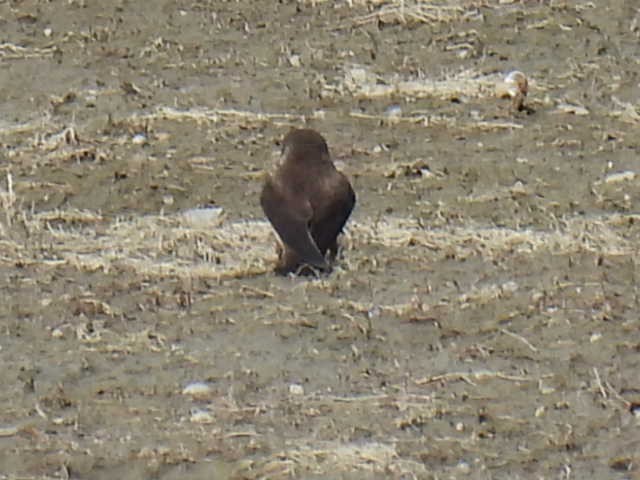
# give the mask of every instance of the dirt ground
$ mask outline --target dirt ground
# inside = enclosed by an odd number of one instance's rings
[[[367,479],[640,479],[640,304],[638,288],[640,172],[640,8],[630,1],[256,1],[0,0],[0,384],[0,479]],[[337,164],[352,180],[359,202],[342,241],[344,250],[332,275],[316,279],[275,277],[274,236],[257,203],[263,176],[277,161],[277,142],[293,125],[314,127],[326,137]],[[495,94],[496,85],[514,68],[530,78],[525,111],[515,111]]]

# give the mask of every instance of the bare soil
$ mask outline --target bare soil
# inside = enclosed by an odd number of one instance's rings
[[[10,0],[0,2],[0,327],[0,479],[196,479],[373,478],[396,479],[640,478],[639,202],[640,198],[640,11],[634,2],[534,1],[175,1]],[[263,176],[277,158],[277,141],[293,126],[315,128],[325,136],[338,166],[352,179],[359,201],[342,242],[344,249],[333,274],[318,279],[274,277],[274,236],[257,203]],[[509,100],[496,98],[496,85],[514,68],[530,79],[525,111],[514,111]]]

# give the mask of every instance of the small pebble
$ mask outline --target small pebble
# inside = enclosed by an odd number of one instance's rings
[[[379,317],[381,313],[381,311],[380,307],[376,305],[377,306],[374,306],[367,311],[367,315],[369,319],[371,319]]]
[[[539,390],[541,394],[546,395],[548,395],[555,392],[556,390],[554,387],[546,386],[540,382],[539,386]]]
[[[0,427],[0,437],[7,437],[15,435],[19,432],[18,428],[14,426],[10,426],[6,427]]]
[[[147,139],[146,135],[142,134],[137,134],[132,137],[132,143],[136,145],[141,145],[147,142]]]
[[[152,448],[148,447],[145,447],[141,448],[137,456],[141,459],[148,459],[153,458],[156,456],[155,452]]]
[[[527,191],[524,185],[521,181],[517,180],[515,183],[511,188],[510,190],[512,195],[526,195]]]
[[[513,293],[517,291],[519,287],[517,283],[514,281],[507,281],[502,285],[502,289],[503,293]]]
[[[296,384],[290,384],[289,387],[289,394],[292,395],[296,396],[300,396],[304,395],[304,388],[302,385]]]
[[[431,178],[435,177],[435,175],[428,167],[424,167],[419,169],[420,175],[423,178]]]
[[[205,208],[195,208],[186,210],[182,214],[183,218],[193,227],[208,227],[218,225],[222,219],[223,209],[220,207],[207,207]]]
[[[555,112],[561,114],[572,114],[580,116],[589,115],[589,110],[581,105],[576,105],[562,102],[557,105]]]
[[[291,66],[297,68],[301,66],[301,62],[300,55],[294,54],[293,54],[288,57],[288,60]]]
[[[212,391],[211,386],[204,382],[193,382],[186,385],[182,391],[182,395],[189,395],[193,397],[204,397],[210,395]]]
[[[213,415],[209,411],[201,409],[194,409],[189,413],[191,413],[190,420],[193,423],[207,424],[214,423],[215,419]]]
[[[461,473],[465,475],[468,475],[471,471],[471,467],[468,462],[464,461],[460,461],[457,465],[457,470]]]
[[[530,296],[532,302],[536,303],[544,299],[545,295],[543,292],[538,291],[534,291],[533,293],[532,291],[531,298]]]
[[[605,183],[610,184],[634,180],[636,176],[635,172],[631,171],[625,171],[623,172],[613,173],[605,177]]]
[[[398,118],[402,116],[402,108],[398,105],[392,105],[387,108],[384,115],[390,118]]]
[[[154,139],[158,141],[164,142],[169,140],[170,136],[170,134],[166,132],[158,132],[154,134]]]
[[[347,79],[353,84],[357,86],[363,85],[367,83],[368,76],[367,71],[363,68],[354,68],[347,72]]]

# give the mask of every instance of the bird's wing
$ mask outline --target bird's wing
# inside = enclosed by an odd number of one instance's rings
[[[313,228],[312,235],[315,238],[320,251],[335,248],[336,238],[340,234],[352,211],[356,202],[356,198],[355,193],[348,180],[343,174],[339,174],[338,181],[336,181],[331,193],[331,201],[326,204],[316,224]]]
[[[311,204],[307,201],[297,201],[293,198],[289,198],[274,187],[271,180],[267,180],[263,189],[261,197],[261,205],[267,217],[283,242],[297,253],[305,263],[322,268],[328,267],[326,261],[309,233],[308,223],[312,216]]]

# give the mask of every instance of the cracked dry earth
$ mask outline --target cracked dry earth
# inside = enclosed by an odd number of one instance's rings
[[[148,1],[0,1],[0,225],[0,479],[283,479],[287,478],[482,479],[640,478],[640,357],[638,279],[640,13],[634,2],[403,1]],[[317,279],[274,277],[274,237],[257,204],[263,176],[277,158],[277,142],[293,125],[316,128],[326,137],[337,164],[352,180],[359,202],[342,241],[344,249],[333,274]],[[495,94],[496,84],[515,68],[530,78],[525,111],[517,112]]]

